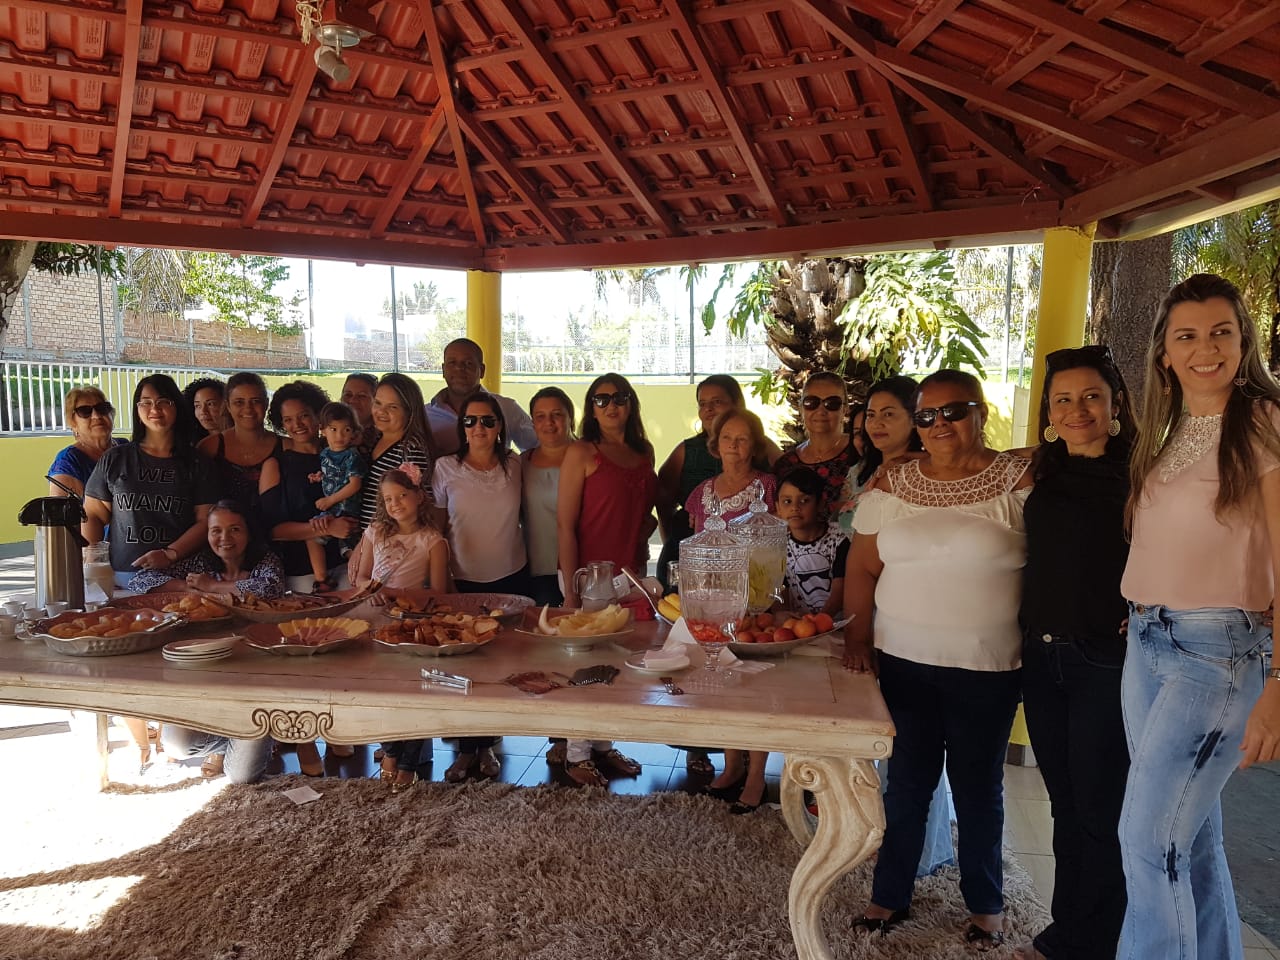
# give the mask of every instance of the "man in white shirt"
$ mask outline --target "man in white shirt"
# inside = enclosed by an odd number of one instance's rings
[[[442,367],[446,388],[434,395],[425,407],[425,413],[434,441],[437,455],[455,454],[459,448],[457,421],[465,406],[467,399],[478,391],[485,368],[481,347],[470,339],[460,338],[449,343],[444,350]],[[495,394],[504,414],[508,439],[522,451],[538,445],[531,418],[514,400]]]

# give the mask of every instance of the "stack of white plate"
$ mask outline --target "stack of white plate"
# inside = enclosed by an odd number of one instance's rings
[[[234,651],[235,645],[239,637],[229,636],[217,638],[194,639],[175,641],[163,646],[161,652],[164,659],[177,663],[196,663],[216,661],[230,656]]]

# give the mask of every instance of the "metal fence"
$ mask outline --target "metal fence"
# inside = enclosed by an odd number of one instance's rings
[[[114,426],[117,433],[127,433],[132,431],[132,397],[139,380],[156,373],[168,374],[181,387],[200,376],[221,376],[214,371],[163,367],[20,361],[0,360],[0,433],[66,432],[71,428],[64,418],[63,399],[72,387],[85,385],[99,387],[116,408]]]

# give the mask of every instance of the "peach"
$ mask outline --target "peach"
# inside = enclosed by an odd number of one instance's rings
[[[793,630],[793,632],[796,638],[805,639],[813,636],[817,633],[817,629],[813,622],[807,619],[804,619],[797,622]]]
[[[819,633],[825,633],[831,631],[834,627],[834,620],[827,612],[820,612],[815,615],[814,623]]]
[[[766,612],[755,615],[755,625],[758,630],[772,630],[774,626],[774,619],[772,614]]]
[[[796,639],[796,634],[791,629],[784,626],[773,629],[772,642],[779,643],[789,642]]]

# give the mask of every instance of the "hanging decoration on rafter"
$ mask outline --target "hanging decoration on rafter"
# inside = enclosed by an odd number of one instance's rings
[[[355,46],[363,39],[376,33],[376,16],[373,11],[383,0],[296,0],[295,9],[303,45],[308,45],[314,40],[317,44],[314,55],[317,67],[336,82],[345,82],[350,76],[351,70],[341,56],[344,50]]]

